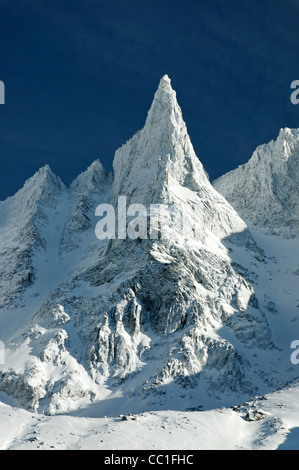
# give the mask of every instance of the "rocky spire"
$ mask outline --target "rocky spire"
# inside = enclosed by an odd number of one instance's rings
[[[168,76],[164,75],[160,81],[159,86],[150,109],[148,113],[144,128],[136,134],[123,146],[116,152],[113,165],[114,169],[114,180],[113,191],[114,195],[122,194],[131,195],[138,189],[138,196],[144,204],[148,198],[153,202],[153,187],[156,197],[160,197],[162,192],[166,189],[171,178],[182,186],[186,186],[193,190],[198,190],[201,184],[207,184],[208,180],[202,165],[196,156],[188,134],[186,125],[183,119],[181,109],[177,101],[176,94],[172,87]]]
[[[171,131],[178,129],[186,133],[187,131],[186,126],[183,120],[181,109],[178,103],[176,94],[171,85],[171,81],[168,75],[164,75],[161,79],[152,104],[147,117],[145,128],[147,131],[155,129],[158,132],[163,132],[168,131],[171,135]]]

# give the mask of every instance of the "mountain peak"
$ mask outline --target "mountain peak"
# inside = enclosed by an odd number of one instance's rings
[[[173,89],[168,75],[164,75],[161,79],[146,119],[145,126],[138,132],[124,145],[116,152],[113,164],[114,174],[113,192],[114,196],[121,194],[137,194],[140,202],[140,190],[142,189],[142,200],[153,200],[153,193],[155,193],[155,199],[159,199],[161,192],[169,194],[169,181],[174,180],[179,184],[186,186],[193,190],[198,190],[202,183],[207,184],[207,177],[200,162],[196,156],[188,134],[187,127],[183,119],[182,112],[177,100],[176,93]]]
[[[159,85],[158,90],[163,91],[163,92],[168,90],[174,92],[174,91],[171,85],[171,80],[167,74],[165,74],[161,79]]]
[[[49,165],[47,164],[44,165],[44,166],[38,169],[28,181],[40,181],[44,180],[48,178],[56,178]]]
[[[126,195],[128,204],[141,203],[146,206],[163,203],[174,204],[178,207],[183,206],[186,195],[193,201],[197,201],[199,207],[203,201],[209,200],[209,210],[204,211],[204,216],[206,223],[216,233],[227,234],[234,228],[237,233],[246,228],[244,223],[233,210],[213,188],[210,183],[202,164],[195,154],[180,107],[176,98],[176,92],[172,89],[169,78],[166,74],[161,80],[148,115],[144,128],[138,132],[124,145],[116,152],[113,164],[114,172],[114,179],[112,189],[112,200],[115,204],[119,195]],[[217,223],[210,221],[215,213],[217,213]]]
[[[281,128],[279,134],[279,138],[291,138],[291,139],[295,137],[295,138],[298,137],[299,133],[299,129],[284,127],[286,128]]]
[[[298,202],[299,168],[299,129],[293,129],[285,128],[280,130],[278,138],[258,147],[251,158],[247,163],[225,175],[213,183],[215,187],[230,203],[237,211],[245,221],[261,228],[269,233],[283,236],[287,238],[298,236],[299,206]]]
[[[147,117],[145,129],[146,127],[152,133],[153,128],[156,130],[160,129],[164,134],[165,130],[171,131],[175,125],[185,129],[185,124],[183,120],[181,109],[177,101],[176,91],[171,87],[171,81],[168,75],[164,75],[161,79],[153,101]]]
[[[42,167],[30,178],[26,181],[24,185],[11,199],[20,199],[20,201],[28,200],[35,201],[45,202],[45,199],[50,198],[56,193],[59,193],[65,189],[65,186],[59,177],[54,174],[48,164],[47,164]]]
[[[92,164],[73,181],[70,187],[71,192],[76,192],[91,193],[102,191],[104,185],[108,184],[108,177],[106,172],[103,166],[99,160],[95,160]]]

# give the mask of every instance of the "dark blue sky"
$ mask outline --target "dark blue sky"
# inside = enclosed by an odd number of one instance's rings
[[[161,76],[167,73],[177,94],[196,153],[213,179],[247,161],[256,147],[276,137],[281,127],[299,127],[299,107],[290,103],[290,83],[299,78],[299,0],[35,0],[0,0],[0,79],[6,84],[6,104],[0,106],[0,200],[14,194],[35,171],[46,163],[68,184],[95,159],[100,158],[105,167],[110,171],[115,150],[142,127]]]

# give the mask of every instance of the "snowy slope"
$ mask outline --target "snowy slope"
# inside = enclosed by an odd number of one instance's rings
[[[203,450],[299,450],[298,432],[299,426],[299,390],[297,384],[282,391],[256,398],[233,408],[224,408],[201,412],[195,411],[191,412],[174,410],[147,412],[139,415],[106,417],[99,418],[96,414],[88,417],[80,416],[47,416],[29,412],[7,404],[7,397],[1,395],[0,416],[0,450],[104,450],[111,457],[109,450],[149,450],[155,452],[162,450],[182,451]]]
[[[267,145],[251,162],[248,168],[238,170],[232,181],[237,185],[230,204],[216,189],[231,187],[224,179],[211,186],[202,165],[195,154],[170,79],[165,75],[161,80],[143,128],[115,153],[112,175],[107,175],[100,162],[96,161],[67,188],[47,167],[39,171],[18,194],[0,204],[1,284],[0,339],[6,342],[6,360],[0,371],[0,390],[26,410],[54,415],[74,412],[78,418],[46,418],[45,433],[54,423],[86,429],[86,447],[96,445],[92,429],[101,434],[106,427],[122,430],[115,417],[131,413],[137,413],[151,445],[157,442],[157,430],[166,419],[165,410],[173,409],[171,429],[177,442],[179,433],[186,433],[186,444],[190,429],[174,425],[186,415],[196,427],[211,426],[211,432],[201,444],[205,447],[212,445],[229,447],[229,440],[220,432],[218,442],[213,437],[213,426],[225,422],[235,447],[254,445],[254,438],[246,421],[232,410],[190,414],[190,410],[204,410],[239,404],[252,397],[275,391],[298,379],[298,369],[290,362],[290,344],[294,339],[298,308],[298,262],[296,160],[295,130],[289,144],[270,144],[272,154],[279,161],[278,145],[284,150],[284,164],[271,162]],[[144,239],[117,239],[100,241],[95,234],[97,219],[94,212],[99,204],[112,203],[117,214],[119,196],[126,196],[127,205],[143,204],[149,214],[151,204],[164,204],[168,217],[166,226],[160,225],[161,236],[151,239],[146,229]],[[273,206],[273,201],[283,201],[272,183],[279,171],[289,189],[283,204]],[[19,437],[6,437],[1,445],[5,448],[19,447],[32,428],[26,424]],[[0,412],[13,415],[12,427],[32,415],[22,410],[11,410],[7,404]],[[243,172],[248,172],[246,180],[246,215],[242,207]],[[79,446],[76,431],[74,439],[62,440],[60,445],[69,448]],[[102,420],[91,423],[83,417],[99,417],[112,416],[108,423]],[[230,434],[230,423],[240,429],[240,436]],[[268,190],[267,197],[258,198],[263,183]],[[126,446],[127,440],[122,440],[116,447]],[[254,218],[254,196],[258,215]],[[170,443],[161,430],[165,445]],[[34,415],[35,424],[39,426],[38,415]],[[132,435],[137,429],[130,423]],[[131,443],[140,449],[141,442]],[[273,236],[278,232],[286,238]]]

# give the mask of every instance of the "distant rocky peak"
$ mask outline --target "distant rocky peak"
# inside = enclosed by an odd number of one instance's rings
[[[109,177],[106,172],[103,166],[99,160],[95,160],[91,165],[74,180],[70,187],[71,194],[77,192],[85,194],[101,192],[103,190],[103,186],[107,185],[109,181]]]
[[[61,179],[54,174],[48,165],[46,165],[39,169],[32,177],[27,180],[22,188],[13,196],[4,201],[3,204],[4,211],[7,215],[8,220],[20,216],[20,208],[22,208],[21,213],[24,220],[28,220],[33,215],[43,207],[53,207],[62,193],[67,189]]]
[[[264,163],[270,161],[272,165],[277,166],[283,165],[290,159],[298,159],[299,153],[299,129],[282,128],[280,131],[277,139],[273,140],[268,143],[262,145],[257,148],[249,162],[254,165],[258,162]]]
[[[53,191],[55,192],[64,190],[65,186],[59,177],[54,174],[49,166],[50,165],[45,165],[36,172],[31,178],[26,181],[24,186],[21,190],[22,192],[35,190],[37,195],[40,191],[44,191],[49,192]]]
[[[249,161],[245,164],[225,175],[213,183],[215,187],[231,204],[245,221],[261,228],[269,233],[291,237],[298,236],[299,228],[299,129],[286,129],[281,129],[277,139],[258,147]]]

